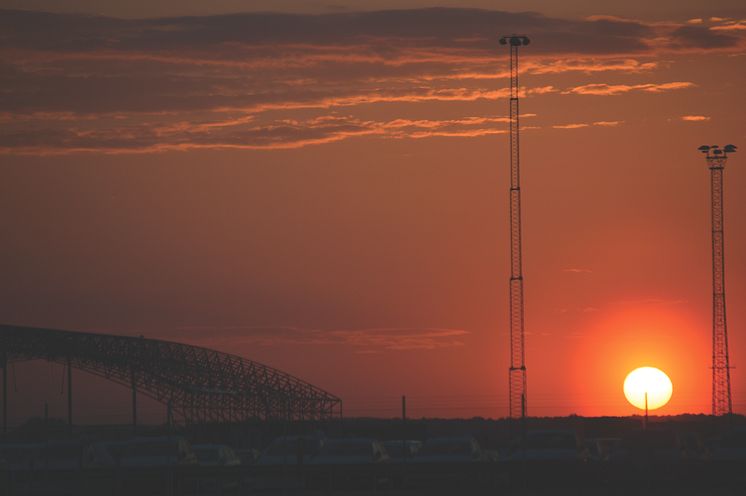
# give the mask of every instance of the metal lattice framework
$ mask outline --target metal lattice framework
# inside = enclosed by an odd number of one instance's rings
[[[131,388],[166,405],[174,422],[185,424],[208,422],[236,422],[248,420],[288,419],[293,420],[325,420],[339,414],[341,407],[340,398],[279,370],[233,355],[191,345],[154,339],[14,326],[0,326],[0,354],[6,362],[41,359],[67,365]]]
[[[710,146],[704,145],[698,149],[706,154],[706,160],[711,173],[711,211],[712,233],[712,268],[713,306],[712,345],[712,415],[732,414],[730,367],[726,313],[725,282],[724,230],[723,213],[723,174],[729,153],[734,153],[737,148],[733,145],[728,145],[721,149],[716,145]]]
[[[509,381],[509,412],[511,418],[522,418],[526,416],[527,384],[525,357],[524,311],[524,291],[522,262],[521,190],[520,186],[519,107],[519,86],[518,75],[519,47],[529,45],[528,37],[512,35],[501,38],[500,43],[510,47],[510,217],[511,239],[510,312],[510,356]]]

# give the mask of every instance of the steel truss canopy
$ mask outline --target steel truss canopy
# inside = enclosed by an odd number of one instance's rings
[[[341,399],[319,388],[274,368],[236,356],[201,347],[154,339],[50,329],[0,325],[0,359],[5,364],[9,362],[42,359],[70,366],[131,388],[166,405],[175,423],[188,424],[211,422],[222,423],[252,420],[325,420],[341,413]]]

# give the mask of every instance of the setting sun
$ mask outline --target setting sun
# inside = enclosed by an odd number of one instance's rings
[[[629,373],[625,379],[623,388],[625,396],[632,405],[640,409],[646,409],[646,392],[647,394],[647,409],[652,410],[657,409],[667,404],[672,395],[672,383],[669,377],[662,371],[653,367],[640,367]]]

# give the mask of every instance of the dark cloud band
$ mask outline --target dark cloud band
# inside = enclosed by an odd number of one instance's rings
[[[668,40],[655,46],[675,50],[735,49],[741,41],[739,30],[724,32],[701,26],[657,26],[629,20],[599,17],[583,20],[564,20],[531,13],[436,8],[430,9],[312,15],[259,13],[215,16],[127,20],[96,16],[1,11],[0,91],[1,152],[142,151],[212,147],[285,148],[331,142],[362,135],[415,138],[429,136],[482,136],[499,132],[493,123],[483,125],[443,123],[425,129],[391,130],[390,122],[398,118],[417,120],[403,114],[378,123],[346,111],[351,108],[375,105],[490,101],[505,97],[504,86],[494,81],[506,77],[505,54],[497,50],[500,34],[523,31],[536,40],[522,66],[525,72],[545,78],[565,72],[601,73],[606,72],[643,73],[657,68],[650,39]],[[643,81],[635,85],[596,83],[561,89],[547,84],[528,88],[528,95],[615,95],[632,91],[666,91],[693,86],[690,82],[650,83]],[[346,113],[326,120],[318,118],[342,109]]]

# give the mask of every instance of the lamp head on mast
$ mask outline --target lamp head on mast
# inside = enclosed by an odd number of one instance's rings
[[[508,44],[512,47],[525,46],[530,44],[530,40],[527,36],[519,35],[511,35],[509,36],[504,36],[500,38],[499,43],[502,45],[508,45]]]
[[[697,148],[700,152],[706,154],[706,158],[727,158],[727,154],[734,153],[737,151],[737,147],[731,144],[727,144],[722,149],[717,145],[703,145]]]

